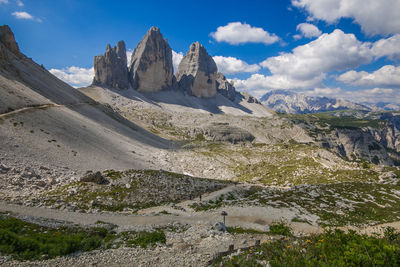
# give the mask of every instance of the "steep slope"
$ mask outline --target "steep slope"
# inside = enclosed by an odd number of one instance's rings
[[[274,90],[276,91],[271,91],[262,96],[260,100],[262,104],[278,112],[285,113],[294,113],[299,114],[321,112],[336,110],[350,109],[367,110],[372,110],[368,107],[363,105],[350,102],[342,99],[338,99],[323,97],[312,97],[285,90]]]
[[[158,168],[160,161],[157,157],[153,159],[153,155],[160,155],[162,149],[170,147],[171,143],[157,136],[142,129],[114,112],[110,109],[97,103],[90,98],[56,78],[46,70],[16,50],[18,44],[8,45],[15,39],[7,25],[0,28],[1,35],[0,44],[2,58],[0,64],[0,152],[2,163],[10,165],[26,163],[27,166],[65,167],[80,171],[91,169],[124,168]]]

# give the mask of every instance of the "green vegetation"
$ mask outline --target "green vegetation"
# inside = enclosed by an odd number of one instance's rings
[[[329,132],[335,129],[355,129],[363,127],[370,127],[374,128],[379,129],[385,126],[387,122],[382,120],[366,119],[360,119],[350,116],[342,116],[340,117],[332,115],[332,113],[328,112],[323,113],[305,114],[280,114],[280,116],[288,119],[295,123],[302,123],[311,126],[311,127],[316,126],[315,132],[322,131]]]
[[[292,236],[292,230],[286,223],[282,222],[277,222],[270,225],[269,232],[271,234],[287,236]]]
[[[400,183],[396,184],[387,184],[355,182],[347,183],[324,184],[309,186],[299,186],[286,189],[273,188],[269,188],[254,186],[249,189],[239,189],[229,195],[212,202],[204,202],[197,204],[193,204],[192,207],[195,211],[201,211],[230,206],[262,206],[298,210],[300,218],[301,213],[312,214],[318,216],[317,224],[334,226],[355,225],[359,225],[390,222],[400,220],[400,211],[398,208],[400,205]]]
[[[168,215],[172,214],[168,212],[169,211],[163,210],[160,212],[159,213],[159,214]]]
[[[36,260],[52,258],[59,256],[67,255],[79,251],[90,251],[96,249],[106,249],[119,246],[138,247],[146,248],[158,244],[165,244],[166,240],[164,229],[157,229],[152,232],[137,232],[133,231],[116,233],[100,227],[87,228],[69,227],[64,226],[56,228],[45,227],[30,223],[5,215],[0,215],[0,255],[10,255],[16,259],[21,260]],[[95,224],[104,224],[100,221]]]
[[[149,246],[153,246],[157,244],[157,243],[164,244],[166,243],[166,237],[164,232],[159,230],[152,232],[136,232],[132,231],[126,232],[121,233],[119,236],[124,242],[125,240],[126,245],[130,247],[137,247],[139,246],[143,248],[147,248]]]
[[[158,170],[128,170],[123,172],[112,170],[107,170],[102,173],[107,178],[114,181],[109,184],[102,184],[79,182],[75,182],[44,193],[43,197],[48,205],[53,205],[54,208],[61,207],[65,204],[71,204],[82,210],[95,209],[114,212],[128,211],[134,213],[138,210],[170,203],[175,203],[183,200],[192,198],[208,192],[221,189],[230,182],[191,177],[181,174]]]
[[[233,234],[268,234],[268,232],[256,230],[254,229],[247,229],[239,227],[227,227],[227,232]]]
[[[105,176],[113,180],[119,179],[121,178],[123,173],[121,171],[109,170],[105,170],[104,173]]]
[[[11,255],[17,259],[27,260],[32,259],[53,258],[57,256],[66,255],[78,251],[89,251],[105,245],[104,241],[109,233],[96,229],[86,230],[75,228],[68,228],[64,227],[55,229],[44,227],[29,223],[10,217],[0,216],[0,253],[7,255]]]
[[[361,168],[362,162],[349,162],[342,159],[336,155],[314,145],[297,143],[292,140],[287,143],[271,144],[255,144],[244,146],[234,146],[218,142],[207,142],[199,144],[195,144],[189,149],[194,149],[199,155],[211,158],[226,165],[228,169],[233,172],[235,179],[245,182],[260,183],[270,185],[283,185],[288,186],[304,184],[323,184],[342,182],[362,181],[374,182],[378,181],[379,174],[372,168]]]
[[[360,235],[352,231],[346,233],[340,230],[329,230],[324,233],[310,236],[309,237],[284,240],[277,240],[265,243],[258,247],[252,248],[235,256],[219,257],[213,266],[264,266],[268,263],[272,266],[377,266],[400,266],[400,239],[399,234],[393,231],[388,231],[384,237]]]

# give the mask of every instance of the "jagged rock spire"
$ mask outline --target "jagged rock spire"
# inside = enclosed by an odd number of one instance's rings
[[[207,52],[205,48],[198,42],[194,42],[196,43],[192,43],[189,50],[178,66],[178,71],[176,75],[177,80],[180,86],[185,90],[197,97],[202,97],[206,98],[213,97],[217,94],[217,85],[216,81],[217,75],[218,70],[216,64],[212,58]]]
[[[173,72],[172,55],[172,51],[166,39],[164,39],[158,27],[151,27],[133,52],[129,69],[129,75],[132,86],[135,89],[142,92],[154,92],[170,88],[173,86],[174,77]]]
[[[129,86],[128,71],[127,66],[126,47],[124,41],[119,41],[117,45],[113,48],[108,44],[104,55],[95,56],[94,61],[94,66],[95,76],[92,84],[104,85],[119,89],[127,89]]]

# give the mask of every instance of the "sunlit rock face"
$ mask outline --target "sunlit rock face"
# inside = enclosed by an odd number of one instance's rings
[[[216,96],[217,92],[217,85],[216,81],[218,72],[217,66],[212,58],[207,52],[205,48],[198,42],[191,44],[191,45],[189,50],[178,66],[178,71],[176,75],[177,80],[181,88],[187,91],[191,94],[197,97],[208,98]]]
[[[172,51],[166,39],[164,39],[158,27],[152,27],[146,34],[133,52],[130,64],[129,71],[130,82],[131,82],[133,88],[141,92],[155,92],[171,88],[173,85],[174,77],[173,72]]]

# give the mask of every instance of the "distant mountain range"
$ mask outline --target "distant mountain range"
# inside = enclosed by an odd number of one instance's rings
[[[400,106],[386,103],[371,104],[367,103],[360,104],[341,99],[322,97],[312,97],[286,90],[274,90],[263,95],[260,99],[263,105],[278,112],[285,113],[294,113],[299,114],[323,112],[330,111],[351,109],[367,111],[386,110],[399,110]]]

